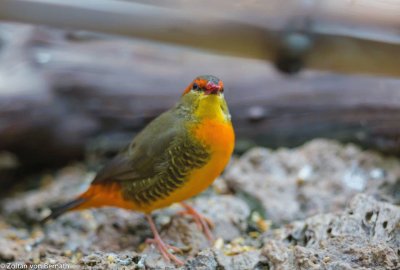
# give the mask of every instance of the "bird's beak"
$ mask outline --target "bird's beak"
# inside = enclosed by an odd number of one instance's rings
[[[212,94],[213,95],[219,95],[221,93],[222,87],[219,85],[215,84],[211,82],[208,82],[205,88],[205,94],[208,95]]]

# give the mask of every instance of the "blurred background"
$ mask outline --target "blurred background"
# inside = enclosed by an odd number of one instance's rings
[[[226,84],[226,95],[237,134],[236,153],[240,154],[256,144],[273,148],[297,146],[314,138],[329,138],[345,142],[354,142],[365,148],[396,155],[400,154],[400,3],[394,0],[378,1],[318,1],[302,0],[272,1],[202,1],[197,3],[183,0],[122,1],[0,0],[0,176],[2,189],[6,190],[25,176],[63,166],[84,159],[95,164],[99,159],[111,156],[122,147],[151,120],[176,102],[184,89],[196,75],[212,74],[221,78]]]
[[[211,246],[192,219],[175,214],[181,209],[176,204],[153,213],[163,240],[183,249],[182,260],[187,260],[184,269],[399,269],[400,261],[400,94],[400,0],[201,0],[0,0],[0,263],[10,263],[17,268],[64,263],[75,269],[174,269],[174,265],[166,263],[155,248],[143,242],[152,235],[143,214],[112,208],[75,211],[43,225],[37,225],[55,206],[70,200],[86,189],[98,169],[124,146],[150,121],[175,104],[188,84],[198,75],[211,74],[223,80],[237,138],[234,156],[224,172],[204,193],[189,200],[191,205],[213,221],[216,240]]]

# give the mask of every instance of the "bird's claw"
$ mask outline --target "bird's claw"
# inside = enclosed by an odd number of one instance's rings
[[[158,249],[166,261],[170,262],[171,260],[175,263],[179,265],[184,265],[184,262],[170,252],[171,249],[174,253],[175,252],[183,254],[182,250],[174,246],[164,243],[161,238],[150,238],[146,239],[146,243],[150,244],[154,244]]]
[[[171,260],[178,265],[184,265],[184,262],[170,252],[170,250],[177,252],[182,253],[182,250],[176,247],[164,243],[159,234],[152,218],[150,215],[146,215],[147,221],[148,219],[149,224],[154,236],[154,238],[150,238],[146,240],[146,243],[153,244],[156,246],[166,261],[170,262]]]

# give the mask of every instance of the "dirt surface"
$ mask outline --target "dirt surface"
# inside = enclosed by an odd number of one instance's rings
[[[164,240],[182,249],[184,254],[178,254],[186,263],[181,269],[367,269],[400,269],[400,188],[400,163],[397,159],[384,157],[372,152],[363,151],[352,145],[341,145],[332,141],[314,140],[299,148],[273,151],[263,148],[254,148],[239,158],[234,158],[225,172],[208,191],[190,201],[193,206],[213,220],[215,226],[213,230],[216,240],[210,244],[190,217],[177,215],[181,209],[178,204],[154,213],[154,217]],[[49,212],[49,207],[69,199],[85,189],[93,177],[93,172],[89,171],[82,165],[74,165],[63,169],[53,175],[43,175],[41,188],[17,193],[2,200],[2,214],[0,218],[0,262],[22,268],[26,265],[41,266],[48,265],[74,269],[177,269],[173,264],[165,262],[153,246],[144,244],[145,239],[152,236],[143,214],[111,208],[87,210],[67,214],[54,221],[41,226],[36,223]]]

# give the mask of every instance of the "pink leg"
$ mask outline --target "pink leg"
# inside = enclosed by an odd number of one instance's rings
[[[172,250],[177,252],[181,252],[182,251],[178,248],[164,243],[159,234],[152,218],[150,215],[146,215],[146,217],[150,225],[150,227],[153,233],[154,237],[153,239],[148,239],[147,238],[146,243],[155,244],[164,258],[169,262],[172,260],[174,262],[178,265],[184,265],[184,262],[169,252],[169,249],[173,249]]]
[[[212,221],[196,211],[193,207],[188,204],[184,202],[179,203],[185,208],[185,209],[186,210],[179,213],[184,214],[191,215],[198,226],[204,233],[210,242],[213,242],[213,236],[211,232],[210,227],[214,226],[212,222]]]

